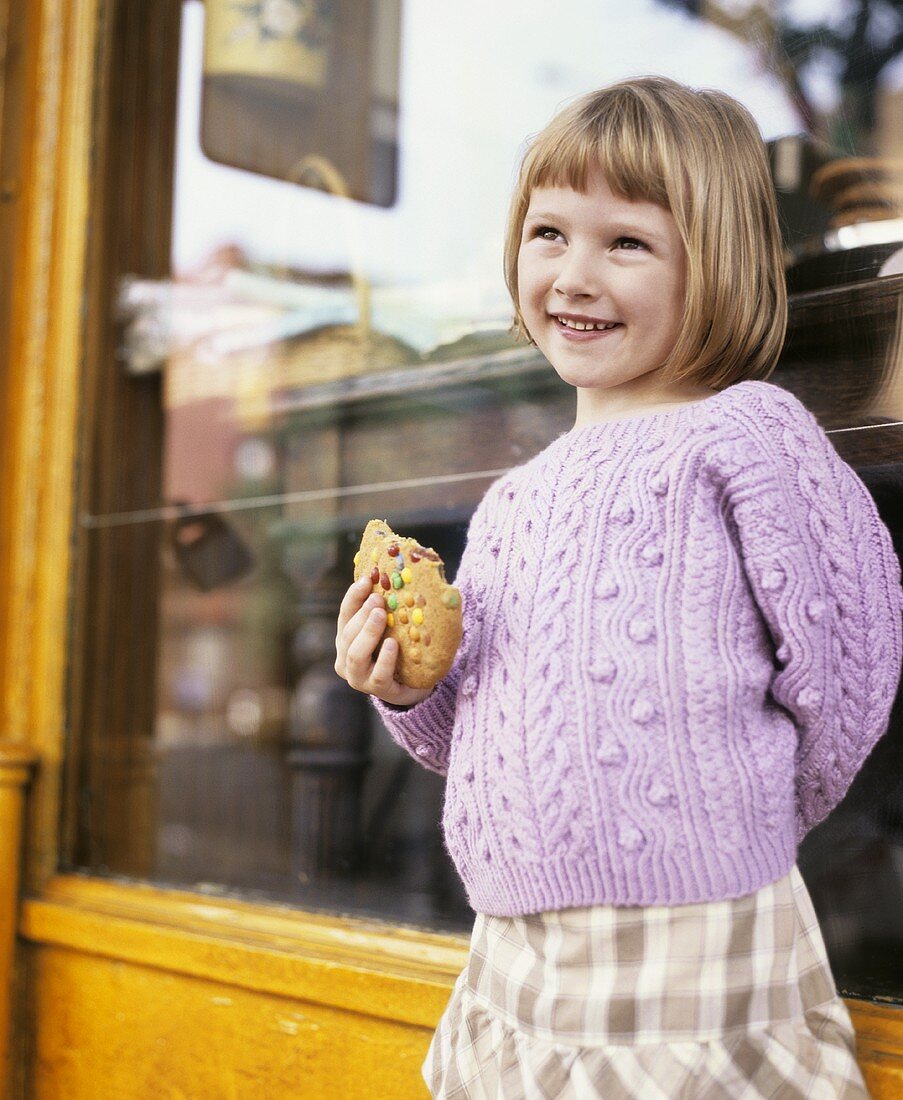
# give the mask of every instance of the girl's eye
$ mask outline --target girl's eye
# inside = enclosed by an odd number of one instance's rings
[[[534,237],[550,241],[554,240],[560,235],[558,230],[556,228],[549,226],[537,226],[533,233]]]
[[[615,242],[615,247],[624,250],[641,250],[646,248],[646,245],[638,239],[630,237],[620,237]]]

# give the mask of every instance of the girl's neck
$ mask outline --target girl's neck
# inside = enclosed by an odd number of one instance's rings
[[[612,394],[606,395],[606,391],[578,392],[577,414],[574,427],[578,428],[608,421],[633,418],[679,405],[704,400],[720,391],[697,385],[647,394],[618,395]],[[590,396],[595,400],[589,401]]]

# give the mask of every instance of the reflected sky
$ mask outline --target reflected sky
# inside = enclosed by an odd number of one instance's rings
[[[375,285],[447,287],[461,309],[485,317],[508,309],[501,271],[503,228],[513,175],[526,138],[541,128],[562,104],[580,93],[626,76],[658,72],[698,86],[715,86],[737,97],[752,111],[767,139],[801,131],[800,118],[785,90],[756,52],[728,32],[651,0],[563,0],[552,9],[546,0],[461,0],[450,6],[415,0],[403,2],[399,198],[393,209],[370,207],[214,163],[202,155],[199,143],[200,76],[203,47],[203,4],[186,2],[180,88],[173,263],[177,275],[195,270],[218,245],[239,244],[254,261],[317,271],[346,270],[355,263]],[[841,19],[851,4],[842,0],[794,0],[779,6],[799,23]],[[816,68],[808,76],[807,89],[818,109],[830,108],[837,89],[829,71]],[[738,14],[751,6],[741,0],[722,0],[721,8]]]
[[[505,0],[489,5],[473,0],[444,5],[415,0],[403,4],[400,140],[402,149],[399,203],[390,211],[354,204],[353,215],[332,197],[208,161],[199,145],[200,76],[203,47],[203,5],[194,0],[186,4],[181,72],[173,260],[177,273],[195,268],[218,244],[239,243],[258,261],[323,270],[348,268],[349,236],[366,238],[365,261],[369,278],[381,282],[468,277],[499,282],[502,232],[514,166],[526,136],[537,131],[566,99],[629,74],[657,72],[694,83],[718,86],[744,100],[770,137],[796,129],[796,113],[775,79],[729,34],[647,0],[626,5],[618,0],[563,0],[551,18],[547,0]]]

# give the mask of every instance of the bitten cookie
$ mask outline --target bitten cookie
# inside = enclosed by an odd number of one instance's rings
[[[395,678],[408,687],[422,689],[431,688],[449,672],[462,638],[462,604],[460,591],[446,582],[442,560],[434,550],[422,547],[416,540],[396,535],[383,520],[371,520],[365,528],[360,547],[354,559],[355,581],[368,574],[375,592],[384,596],[387,610],[387,624],[383,637],[395,637],[399,646]]]

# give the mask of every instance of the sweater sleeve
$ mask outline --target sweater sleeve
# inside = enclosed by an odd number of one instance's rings
[[[733,454],[730,506],[750,587],[774,643],[775,670],[770,689],[774,701],[789,712],[797,726],[796,775],[797,837],[799,841],[839,803],[874,745],[886,731],[899,680],[903,647],[903,594],[900,567],[889,532],[861,478],[840,457],[814,416],[791,394],[779,389],[773,405]]]
[[[440,775],[447,775],[458,690],[466,669],[468,655],[475,644],[480,614],[480,597],[475,580],[477,569],[476,559],[485,540],[488,492],[471,518],[466,542],[454,583],[461,593],[463,629],[462,640],[450,671],[435,687],[428,697],[411,707],[399,707],[388,704],[372,695],[370,699],[383,723],[396,743],[414,757],[417,762]]]

